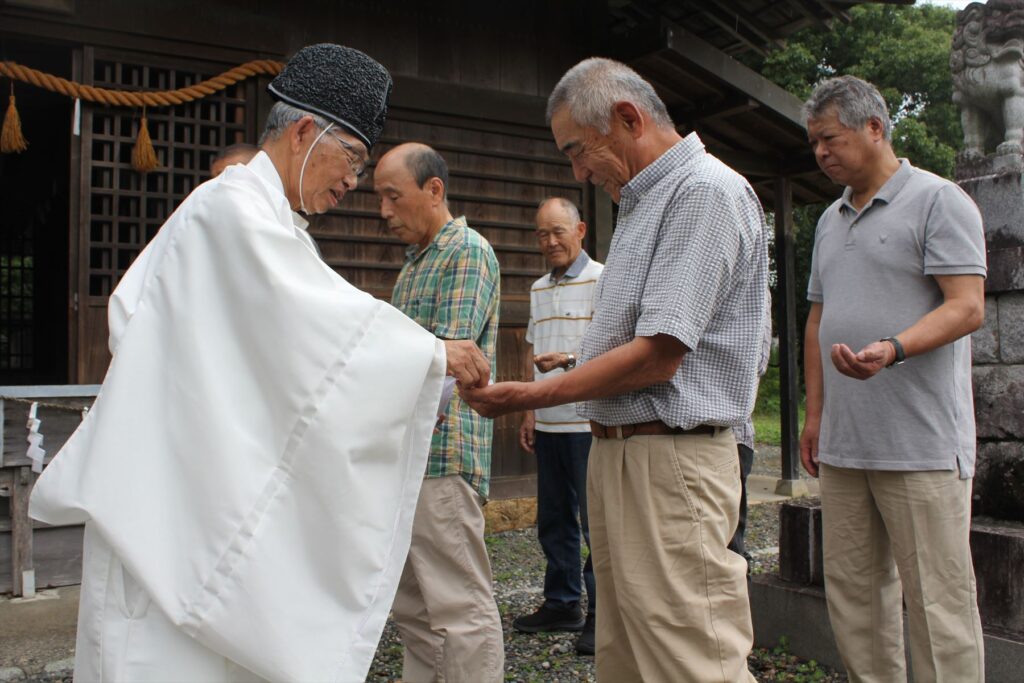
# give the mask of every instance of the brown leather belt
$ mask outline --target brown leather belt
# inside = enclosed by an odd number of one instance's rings
[[[590,420],[591,433],[598,438],[613,439],[624,439],[632,436],[649,435],[716,435],[718,431],[726,428],[703,424],[689,429],[684,429],[670,426],[661,421],[655,421],[617,426],[606,426]]]

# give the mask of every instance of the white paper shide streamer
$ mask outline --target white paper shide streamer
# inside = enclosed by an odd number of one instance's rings
[[[28,430],[27,442],[29,444],[26,455],[32,462],[32,470],[37,473],[42,472],[45,455],[45,451],[41,446],[43,440],[43,436],[39,431],[41,421],[37,416],[38,402],[33,402],[30,407],[26,426]]]

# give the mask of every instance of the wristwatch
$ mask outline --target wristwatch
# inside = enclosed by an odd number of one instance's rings
[[[903,346],[896,337],[890,337],[879,340],[883,342],[888,342],[893,345],[895,352],[895,360],[886,367],[890,367],[893,365],[902,365],[905,360],[905,352]]]
[[[576,366],[577,360],[573,353],[567,353],[567,359],[566,370],[571,370]]]

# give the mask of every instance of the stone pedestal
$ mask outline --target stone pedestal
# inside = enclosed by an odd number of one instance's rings
[[[824,586],[823,554],[822,549],[822,524],[821,509],[818,499],[802,499],[784,503],[779,509],[779,578],[786,581],[804,585]]]
[[[988,265],[984,327],[972,335],[973,375],[978,444],[978,463],[974,486],[974,514],[1024,522],[1024,167],[1020,155],[988,156],[958,165],[957,180],[978,205],[984,219]]]

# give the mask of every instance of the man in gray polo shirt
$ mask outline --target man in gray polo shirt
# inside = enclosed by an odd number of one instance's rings
[[[736,444],[730,426],[743,424],[753,407],[767,298],[768,235],[760,205],[746,180],[706,152],[696,133],[681,139],[655,90],[629,67],[603,58],[582,61],[563,76],[549,97],[548,114],[556,145],[570,157],[576,178],[602,187],[619,205],[617,225],[596,295],[595,314],[583,338],[579,362],[574,370],[543,381],[502,383],[461,393],[470,405],[486,416],[576,402],[596,438],[590,454],[587,491],[593,560],[601,612],[596,625],[596,667],[599,681],[752,682],[746,664],[753,637],[743,559],[726,547],[737,525],[740,489]]]
[[[821,217],[816,231],[808,298],[813,302],[806,329],[805,352],[807,411],[800,452],[806,470],[821,479],[826,590],[832,627],[851,680],[905,681],[901,588],[909,616],[910,648],[915,680],[983,681],[983,646],[969,543],[970,501],[975,452],[969,334],[982,324],[984,305],[985,247],[980,213],[960,187],[897,158],[890,144],[890,123],[885,102],[875,87],[849,75],[821,83],[805,105],[809,139],[823,172],[847,189]]]

